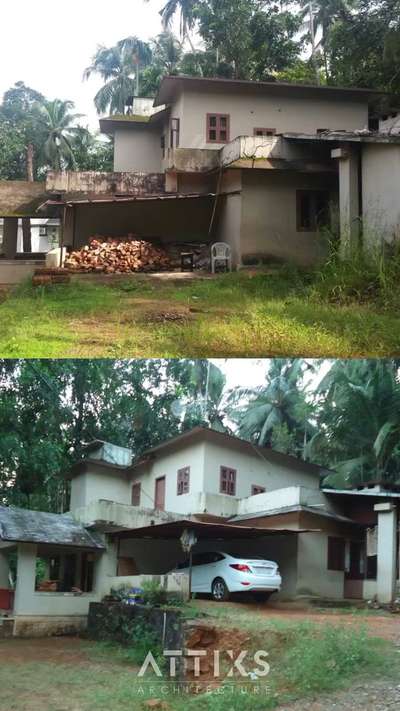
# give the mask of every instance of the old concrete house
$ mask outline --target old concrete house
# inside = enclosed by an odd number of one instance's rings
[[[332,491],[323,487],[323,479],[327,472],[320,467],[225,434],[199,427],[154,447],[132,462],[132,451],[96,440],[87,449],[87,456],[73,466],[67,475],[71,482],[70,513],[62,515],[40,513],[0,507],[0,600],[4,600],[8,590],[10,553],[17,552],[18,564],[15,597],[8,592],[11,621],[15,634],[82,626],[85,622],[89,603],[123,585],[138,585],[147,576],[159,576],[170,589],[176,589],[181,583],[179,576],[170,572],[186,557],[179,541],[184,529],[193,529],[197,538],[196,551],[219,550],[246,556],[259,554],[278,563],[284,580],[280,598],[368,598],[377,595],[382,602],[390,602],[397,592],[399,551],[397,536],[400,505],[400,492],[376,483],[361,490]],[[38,583],[38,558],[46,580]]]
[[[155,100],[136,100],[132,114],[100,119],[101,131],[114,137],[114,173],[49,173],[45,184],[36,186],[32,201],[25,194],[34,187],[13,188],[13,200],[21,192],[19,203],[8,208],[9,185],[0,184],[0,216],[6,217],[3,254],[11,260],[15,255],[15,216],[40,208],[42,214],[64,215],[63,241],[69,248],[83,246],[93,234],[121,236],[130,233],[165,242],[229,242],[235,267],[262,264],[278,258],[308,265],[323,257],[331,234],[339,234],[343,250],[358,242],[361,232],[365,247],[398,239],[400,220],[400,202],[398,198],[400,137],[395,119],[378,116],[376,106],[382,95],[369,90],[332,87],[172,76],[163,78]]]

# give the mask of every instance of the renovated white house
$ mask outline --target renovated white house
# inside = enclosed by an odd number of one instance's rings
[[[9,604],[14,634],[30,634],[85,626],[88,604],[122,585],[138,586],[145,577],[158,576],[170,590],[183,584],[178,575],[170,573],[186,558],[179,539],[185,530],[193,530],[197,539],[195,551],[220,550],[238,555],[259,555],[277,562],[283,578],[281,598],[368,599],[376,595],[381,602],[390,602],[396,595],[399,553],[397,537],[400,492],[377,484],[358,490],[335,491],[323,488],[323,480],[328,471],[318,466],[207,428],[198,427],[150,449],[133,462],[131,450],[100,441],[93,442],[87,448],[87,456],[75,464],[67,474],[71,482],[71,500],[69,514],[57,515],[0,507],[0,601],[9,588],[9,553],[17,551],[18,563],[15,597],[9,592]],[[37,578],[37,558],[45,572],[45,580]]]

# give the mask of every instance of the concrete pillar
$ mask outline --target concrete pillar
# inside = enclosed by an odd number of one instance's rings
[[[32,600],[35,590],[37,544],[21,543],[18,546],[17,573],[17,580],[15,592],[14,609],[15,614],[31,613],[32,604]]]
[[[378,601],[382,603],[390,603],[395,599],[396,589],[397,565],[397,511],[395,506],[391,502],[375,504],[374,509],[378,514],[378,532],[377,555],[377,593]]]
[[[3,225],[3,254],[6,259],[14,259],[16,255],[17,251],[18,223],[18,218],[10,217],[5,217]]]
[[[360,231],[360,208],[359,185],[359,156],[358,151],[350,147],[336,149],[331,152],[332,158],[339,159],[339,199],[340,221],[340,249],[342,257],[348,256],[359,245]]]
[[[171,172],[167,171],[165,174],[165,188],[166,192],[170,192],[173,193],[178,192],[178,176],[176,172]]]
[[[117,544],[111,541],[108,537],[104,538],[107,548],[103,553],[99,553],[99,558],[96,554],[96,559],[94,567],[94,572],[93,591],[100,600],[105,594],[110,594],[111,583],[110,579],[115,577],[117,574]]]
[[[8,557],[5,552],[0,550],[0,589],[9,589],[9,566]]]

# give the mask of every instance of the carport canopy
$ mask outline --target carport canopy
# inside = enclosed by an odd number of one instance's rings
[[[136,538],[171,540],[179,540],[186,529],[194,532],[198,540],[214,539],[227,540],[239,537],[242,538],[255,539],[267,536],[297,535],[301,533],[319,532],[319,529],[293,529],[252,527],[241,525],[236,525],[227,523],[207,522],[188,519],[182,519],[165,523],[121,531],[115,534],[119,540]]]

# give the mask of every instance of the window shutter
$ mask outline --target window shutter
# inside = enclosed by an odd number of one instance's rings
[[[177,495],[181,495],[189,493],[190,483],[190,467],[186,467],[179,470],[177,474]]]
[[[141,491],[141,486],[140,482],[136,483],[132,486],[132,505],[134,506],[138,506],[140,505]]]
[[[236,470],[221,466],[220,471],[220,492],[228,495],[235,496],[236,494]]]

